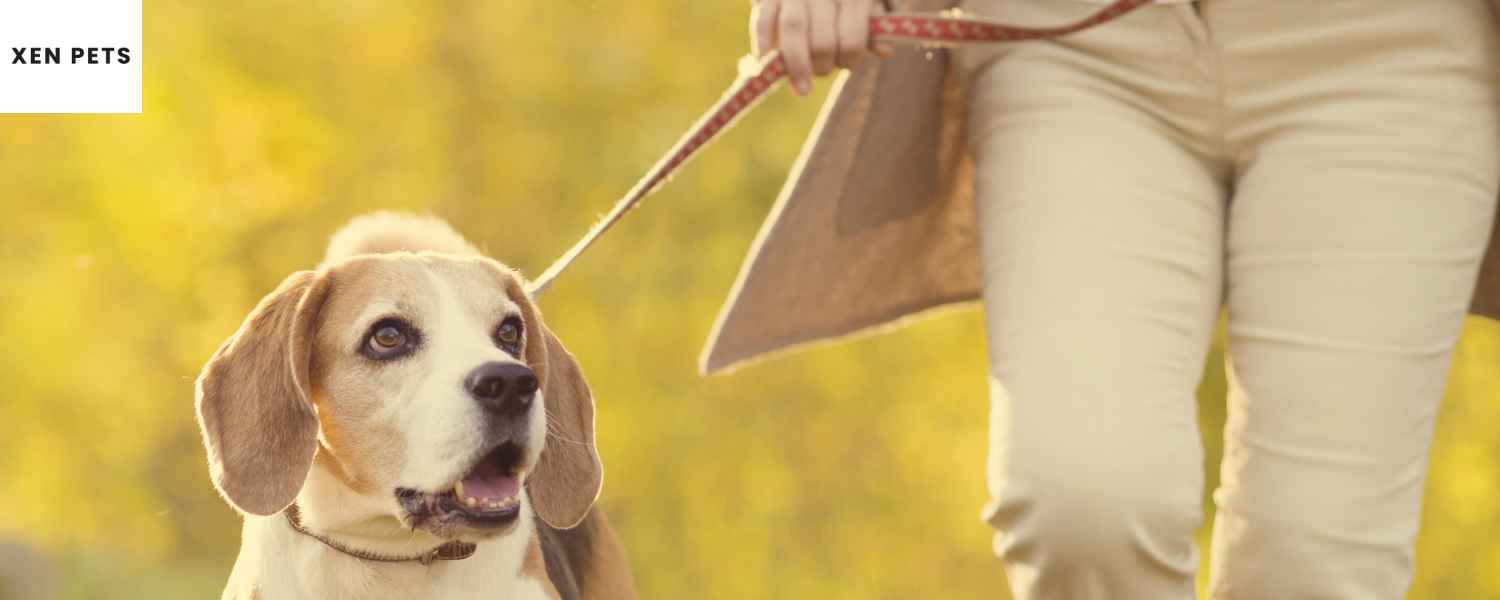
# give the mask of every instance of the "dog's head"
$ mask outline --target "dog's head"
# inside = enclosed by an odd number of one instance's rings
[[[475,540],[510,531],[525,508],[556,528],[572,527],[587,514],[602,484],[602,469],[594,445],[594,401],[575,360],[548,329],[514,272],[494,261],[477,255],[401,252],[361,255],[290,276],[261,302],[204,367],[197,386],[197,410],[214,483],[229,504],[253,516],[276,514],[296,499],[315,463],[342,484],[348,498],[400,518],[404,524],[445,538]]]

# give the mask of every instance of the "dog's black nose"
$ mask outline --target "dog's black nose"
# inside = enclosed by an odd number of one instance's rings
[[[529,409],[538,387],[538,382],[532,370],[523,364],[507,362],[491,362],[479,366],[471,372],[465,380],[465,387],[471,394],[487,411],[504,416],[519,416]]]

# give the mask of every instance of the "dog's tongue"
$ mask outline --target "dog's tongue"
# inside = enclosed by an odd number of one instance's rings
[[[512,475],[493,461],[486,460],[481,462],[474,470],[464,477],[455,490],[460,498],[475,498],[481,501],[496,502],[514,497],[518,493],[520,483],[518,478]]]

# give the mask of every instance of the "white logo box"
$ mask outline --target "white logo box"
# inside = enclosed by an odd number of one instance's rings
[[[0,113],[140,113],[142,109],[142,50],[141,0],[0,0]]]

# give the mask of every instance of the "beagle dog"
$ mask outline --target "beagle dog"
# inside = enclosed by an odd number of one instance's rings
[[[316,269],[294,273],[260,302],[207,363],[197,381],[196,406],[213,483],[226,501],[244,515],[242,546],[222,598],[240,600],[391,598],[411,599],[626,600],[635,598],[626,557],[606,518],[593,504],[602,485],[602,467],[594,445],[594,400],[575,360],[547,327],[517,273],[480,253],[446,224],[436,219],[382,213],[356,218],[332,237],[325,262]]]

